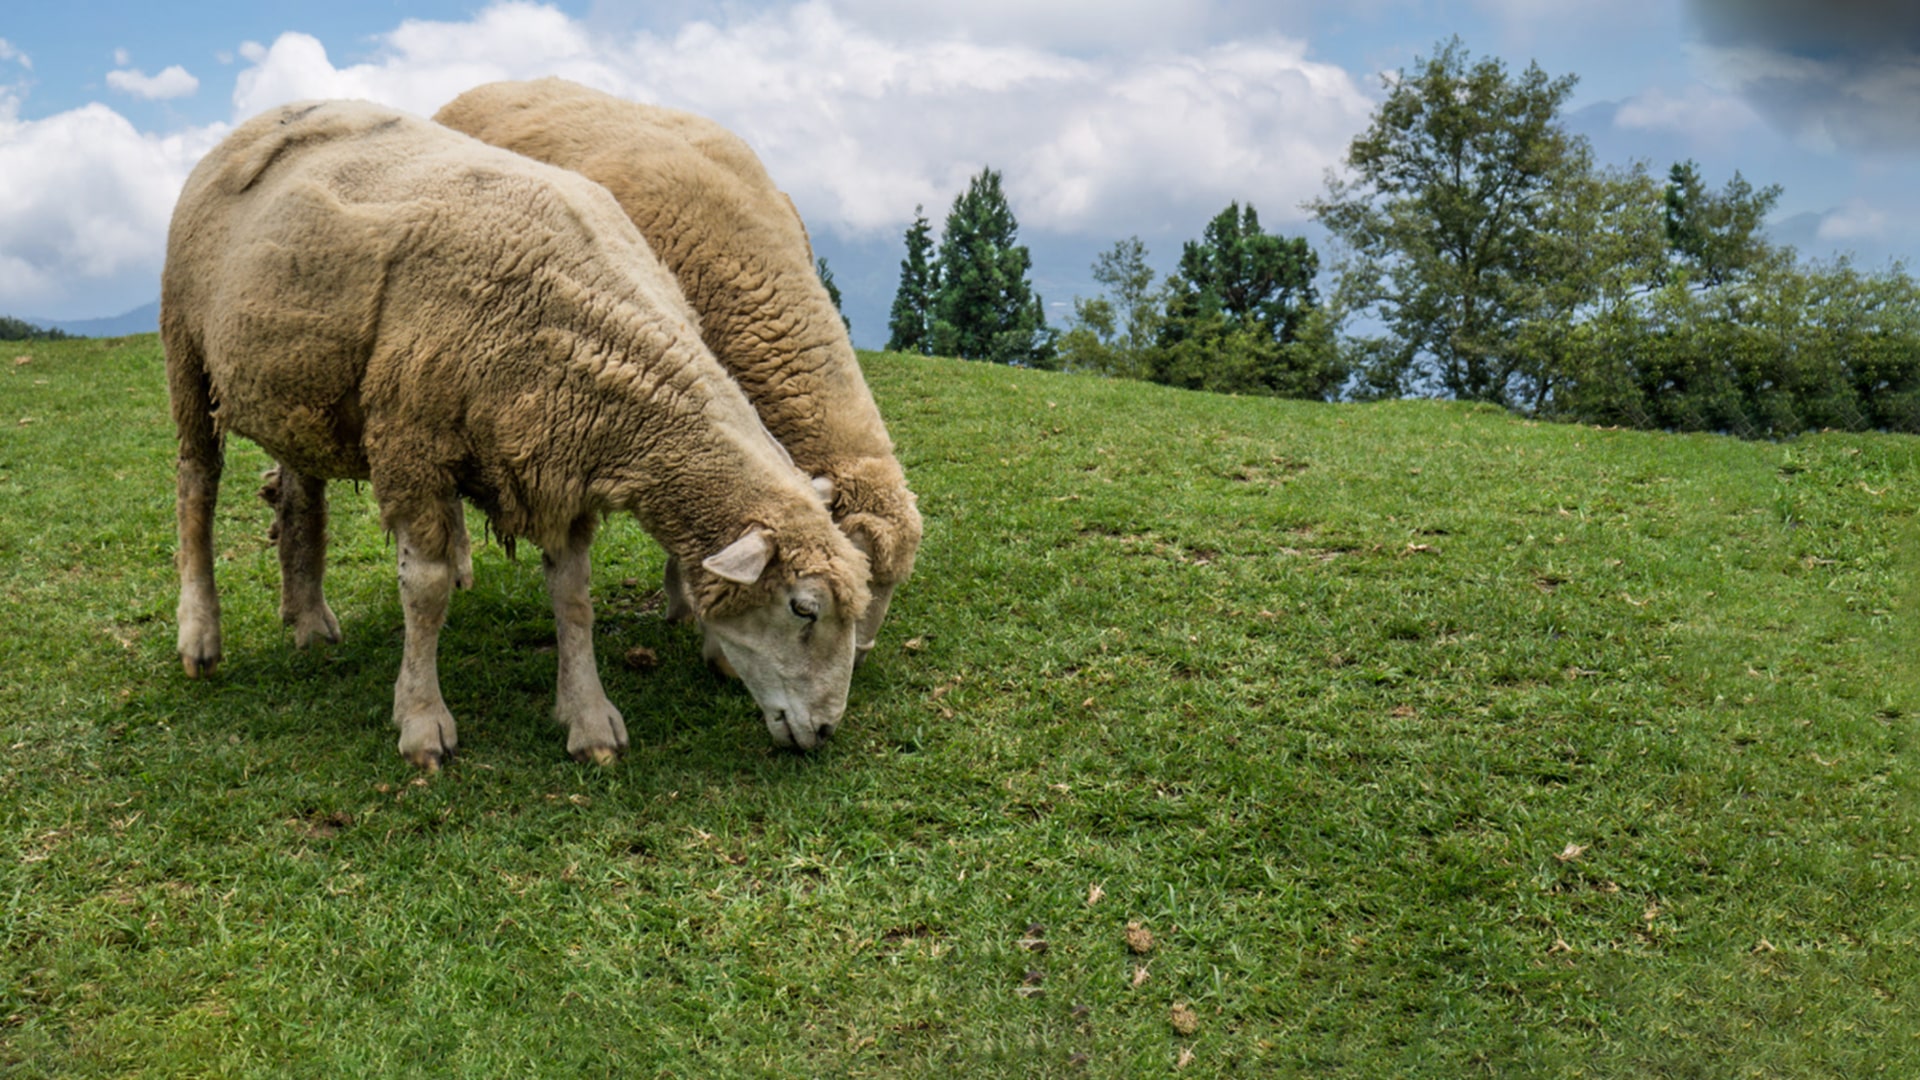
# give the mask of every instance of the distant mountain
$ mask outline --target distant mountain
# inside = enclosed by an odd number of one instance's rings
[[[26,319],[39,326],[58,329],[75,337],[114,337],[153,332],[158,330],[159,300],[150,303],[116,316],[77,320]]]

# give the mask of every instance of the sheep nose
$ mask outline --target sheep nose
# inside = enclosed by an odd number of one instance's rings
[[[816,732],[819,739],[823,741],[831,737],[836,729],[837,725],[833,723],[823,723],[816,728]]]

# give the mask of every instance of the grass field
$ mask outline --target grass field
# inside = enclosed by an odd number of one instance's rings
[[[439,652],[463,753],[444,774],[418,777],[396,755],[389,713],[402,624],[391,559],[366,492],[336,484],[329,593],[347,642],[300,654],[276,619],[277,573],[251,445],[232,445],[217,538],[228,657],[214,680],[188,682],[173,653],[172,433],[155,338],[7,347],[0,362],[0,1076],[1463,1076],[1862,1077],[1920,1070],[1920,925],[1911,564],[1920,439],[1848,434],[1769,444],[1528,423],[1490,409],[1430,402],[1332,406],[1238,399],[922,358],[864,357],[927,519],[927,540],[832,744],[808,758],[773,750],[747,694],[704,671],[695,634],[660,621],[661,552],[628,520],[603,530],[594,576],[602,673],[634,740],[630,757],[608,770],[573,764],[551,719],[553,632],[536,559],[482,547]]]

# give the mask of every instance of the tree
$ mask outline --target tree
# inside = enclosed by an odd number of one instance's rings
[[[1706,190],[1692,160],[1672,165],[1664,195],[1666,235],[1675,266],[1687,273],[1695,285],[1714,289],[1741,277],[1769,258],[1772,251],[1759,230],[1783,191],[1777,184],[1755,191],[1738,171],[1719,194]]]
[[[0,340],[62,340],[71,336],[56,328],[43,328],[11,316],[0,316]]]
[[[1528,304],[1536,238],[1554,186],[1590,168],[1586,142],[1563,129],[1558,116],[1576,81],[1571,75],[1552,80],[1535,64],[1515,79],[1496,58],[1472,61],[1457,36],[1442,44],[1434,56],[1386,80],[1387,95],[1368,128],[1348,148],[1346,177],[1329,176],[1327,193],[1308,206],[1350,253],[1340,268],[1338,287],[1343,310],[1372,313],[1386,328],[1388,349],[1373,352],[1395,370],[1368,372],[1369,381],[1431,387],[1460,398],[1508,403],[1517,364],[1510,342]]]
[[[1313,282],[1319,260],[1304,239],[1270,235],[1261,228],[1255,208],[1235,202],[1208,222],[1199,241],[1184,244],[1177,272],[1167,280],[1149,378],[1167,384],[1225,392],[1325,398],[1337,391],[1347,374],[1328,325],[1320,321],[1306,340],[1302,330],[1318,308]]]
[[[1666,268],[1667,250],[1659,208],[1658,188],[1640,163],[1625,169],[1573,170],[1543,198],[1536,235],[1513,295],[1518,318],[1513,330],[1509,404],[1539,416],[1584,407],[1571,392],[1576,385],[1591,395],[1606,385],[1581,382],[1583,367],[1607,359],[1593,353],[1595,326],[1617,327],[1621,310],[1659,286]]]
[[[1258,320],[1282,343],[1293,340],[1300,318],[1317,303],[1312,281],[1318,269],[1318,258],[1303,238],[1288,239],[1263,232],[1254,206],[1241,207],[1235,202],[1207,222],[1201,241],[1184,243],[1177,273],[1170,281],[1167,305],[1169,322],[1217,310],[1236,326],[1249,326]]]
[[[1073,322],[1057,344],[1063,364],[1072,369],[1119,377],[1145,377],[1144,353],[1153,343],[1160,317],[1160,295],[1153,289],[1154,273],[1146,261],[1147,249],[1137,235],[1118,242],[1097,257],[1091,269],[1095,281],[1107,287],[1107,295],[1090,299],[1075,298]]]
[[[1098,256],[1092,268],[1093,280],[1105,286],[1111,296],[1117,339],[1121,350],[1135,352],[1149,345],[1159,317],[1159,304],[1153,289],[1154,272],[1146,262],[1147,248],[1137,235],[1115,243],[1112,248]]]
[[[818,277],[825,288],[836,311],[840,316],[846,330],[850,333],[851,324],[843,309],[843,297],[835,282],[825,257],[818,257],[816,261],[816,269]]]
[[[929,353],[932,297],[935,284],[935,265],[929,260],[933,250],[930,226],[920,205],[915,207],[915,220],[905,233],[906,257],[902,262],[900,281],[890,313],[888,350],[924,354]]]
[[[1032,260],[1026,247],[1017,243],[1017,223],[1001,188],[1000,174],[989,167],[973,178],[966,192],[957,197],[946,221],[939,247],[937,281],[931,305],[931,346],[937,354],[1036,366],[1050,366],[1054,361],[1052,334],[1047,329],[1040,300],[1027,279]]]

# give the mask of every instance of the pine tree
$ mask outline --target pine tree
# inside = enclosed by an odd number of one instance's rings
[[[907,253],[901,264],[900,283],[890,312],[889,327],[890,337],[886,347],[890,351],[925,354],[929,352],[930,309],[935,281],[935,267],[929,257],[933,250],[930,226],[921,206],[915,206],[915,220],[905,233]]]
[[[843,308],[843,296],[836,284],[826,259],[818,256],[816,262],[817,275],[827,292],[836,311],[840,316],[844,326],[850,334],[851,328],[850,320],[845,314]]]
[[[1664,196],[1666,234],[1674,263],[1687,270],[1696,284],[1710,288],[1728,284],[1753,271],[1774,253],[1760,230],[1783,190],[1776,184],[1756,191],[1737,171],[1719,194],[1706,189],[1694,161],[1673,164]]]
[[[1184,244],[1177,272],[1166,281],[1164,317],[1158,322],[1158,347],[1151,353],[1148,376],[1155,382],[1211,391],[1323,399],[1337,392],[1349,373],[1332,342],[1331,327],[1318,309],[1313,282],[1319,259],[1304,239],[1265,234],[1254,208],[1234,202],[1207,223],[1201,240]]]
[[[1318,258],[1303,238],[1289,239],[1263,232],[1254,206],[1242,207],[1235,201],[1206,224],[1201,241],[1184,244],[1177,274],[1172,280],[1168,305],[1169,319],[1220,311],[1234,326],[1249,327],[1257,320],[1281,345],[1294,340],[1299,322],[1316,303],[1313,280],[1318,268]]]
[[[1051,334],[1047,328],[1040,298],[1033,292],[1027,276],[1032,264],[1027,247],[1017,244],[1017,223],[1001,188],[1000,174],[989,167],[973,178],[966,192],[957,197],[947,219],[938,254],[938,286],[933,295],[931,344],[937,353],[1004,363],[1048,366],[1055,360]]]

